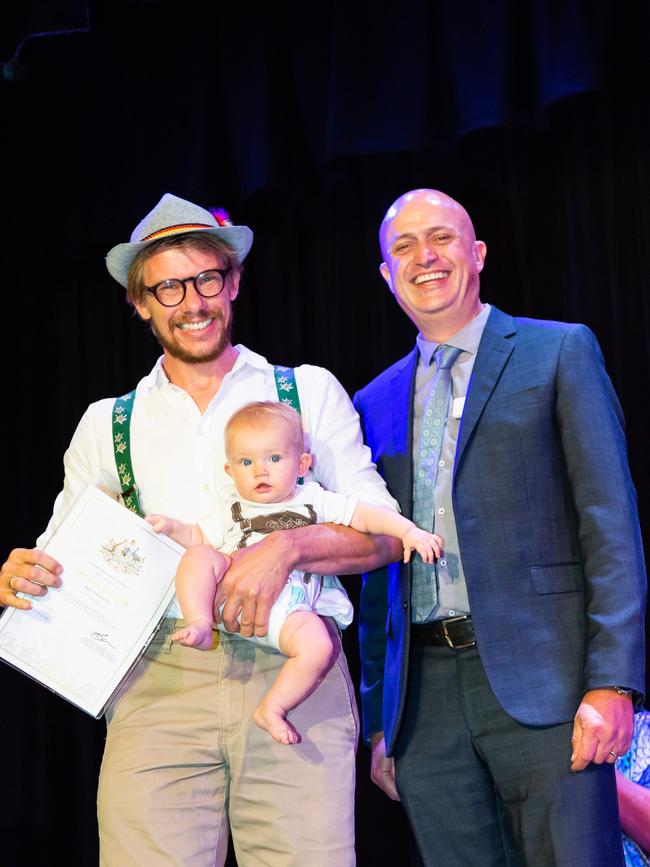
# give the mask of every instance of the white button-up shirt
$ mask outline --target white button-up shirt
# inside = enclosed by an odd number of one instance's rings
[[[233,484],[225,469],[224,428],[231,414],[249,401],[278,400],[273,366],[259,355],[238,344],[236,361],[203,415],[188,393],[168,380],[160,358],[149,375],[138,383],[131,422],[131,451],[134,473],[143,514],[161,513],[191,524],[212,511],[223,490]],[[351,495],[360,500],[397,509],[371,459],[370,451],[363,443],[358,417],[346,392],[333,375],[323,368],[303,364],[295,369],[306,445],[313,458],[313,477],[327,489]],[[80,492],[88,485],[94,485],[115,496],[120,492],[112,441],[111,417],[114,399],[105,399],[91,405],[82,417],[64,458],[65,475],[63,491],[58,495],[48,527],[36,543],[42,547]],[[178,609],[169,611],[171,616],[178,616]]]

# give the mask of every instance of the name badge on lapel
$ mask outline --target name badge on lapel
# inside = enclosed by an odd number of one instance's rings
[[[452,417],[456,419],[462,418],[465,402],[466,397],[462,396],[454,399],[452,405]]]

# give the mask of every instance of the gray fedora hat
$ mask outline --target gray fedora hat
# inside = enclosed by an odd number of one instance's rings
[[[126,287],[128,272],[137,254],[150,243],[166,237],[190,232],[203,231],[220,238],[233,249],[240,264],[244,260],[250,249],[253,239],[253,233],[249,227],[231,225],[228,219],[223,219],[218,211],[214,213],[167,192],[154,208],[138,225],[132,233],[130,243],[119,244],[111,249],[106,257],[107,270],[122,286]]]

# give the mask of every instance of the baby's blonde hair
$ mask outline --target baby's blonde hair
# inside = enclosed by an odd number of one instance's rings
[[[290,439],[293,446],[301,453],[305,452],[304,434],[299,413],[289,405],[274,401],[258,401],[245,404],[230,417],[226,425],[224,434],[226,455],[230,456],[232,452],[232,438],[237,430],[245,427],[254,428],[263,431],[271,423],[278,420],[282,421],[288,426]]]

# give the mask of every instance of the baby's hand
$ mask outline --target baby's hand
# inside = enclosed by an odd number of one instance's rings
[[[153,515],[146,516],[145,520],[150,523],[155,532],[170,535],[174,530],[176,523],[175,519],[162,515],[153,514]]]
[[[162,515],[154,514],[146,517],[147,522],[150,523],[155,532],[165,534],[184,548],[187,548],[194,544],[201,541],[201,535],[199,529],[194,525],[188,525],[178,520]]]
[[[444,540],[439,536],[435,534],[429,533],[413,525],[402,537],[402,541],[404,548],[404,563],[409,562],[413,550],[418,551],[424,563],[432,563],[442,555],[442,551],[444,544]]]

